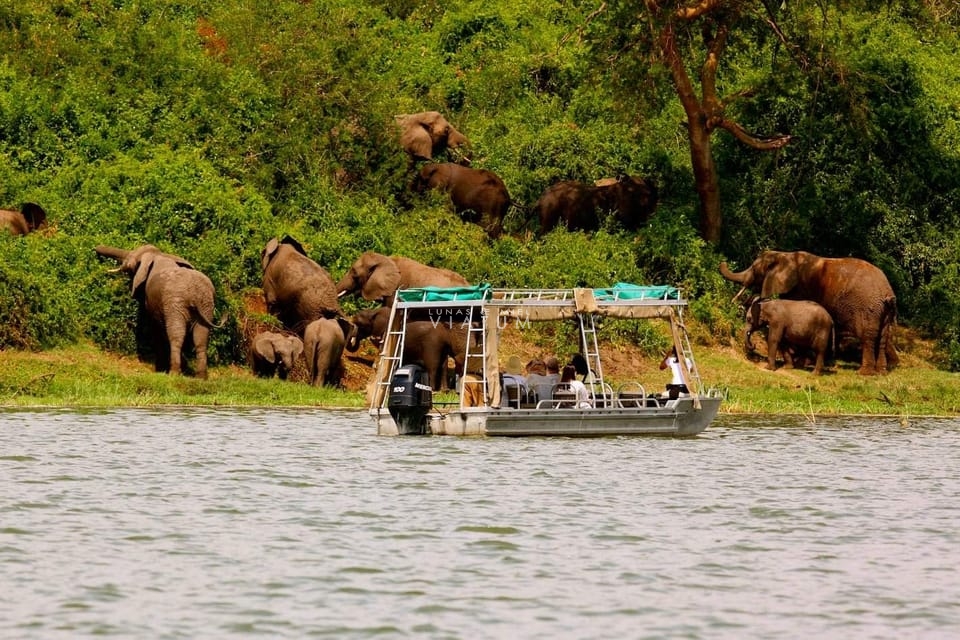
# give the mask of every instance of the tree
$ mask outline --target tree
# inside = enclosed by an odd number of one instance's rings
[[[692,168],[700,204],[700,234],[706,241],[716,244],[720,239],[722,222],[718,176],[712,153],[711,136],[718,128],[727,131],[741,142],[756,150],[774,150],[782,148],[791,140],[789,134],[763,138],[752,134],[727,114],[726,108],[733,100],[750,95],[745,89],[722,98],[718,93],[717,73],[729,40],[735,29],[763,23],[762,14],[764,7],[754,0],[645,0],[638,12],[635,3],[615,1],[601,6],[600,12],[605,14],[606,29],[602,31],[598,50],[614,62],[624,58],[636,62],[637,57],[658,63],[665,67],[685,113]],[[688,68],[695,68],[699,56],[699,96]],[[643,67],[639,65],[632,69],[642,71]]]

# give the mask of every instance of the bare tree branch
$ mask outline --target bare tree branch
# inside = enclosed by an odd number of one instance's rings
[[[787,145],[791,140],[793,136],[787,135],[783,135],[768,139],[759,138],[747,132],[742,126],[735,122],[724,118],[718,118],[714,124],[717,127],[722,128],[730,132],[736,139],[750,147],[759,150],[777,150]]]

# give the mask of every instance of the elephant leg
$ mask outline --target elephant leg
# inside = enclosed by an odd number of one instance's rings
[[[182,351],[185,338],[185,327],[177,326],[168,329],[167,337],[169,342],[169,372],[174,375],[178,375],[182,374]]]
[[[784,362],[784,369],[794,369],[794,359],[791,346],[787,345],[782,351]],[[803,360],[798,359],[799,362]]]
[[[200,323],[195,323],[192,330],[192,336],[196,357],[196,376],[202,379],[207,379],[207,373],[208,359],[207,348],[209,337],[209,328]]]
[[[858,374],[863,375],[876,375],[878,372],[876,355],[879,337],[876,332],[865,332],[861,338],[861,349],[862,353],[861,364]]]
[[[772,327],[769,330],[767,340],[768,361],[767,368],[772,371],[776,369],[776,359],[780,346],[781,334],[782,332]]]
[[[817,348],[815,365],[813,371],[814,375],[822,375],[823,365],[824,367],[826,348]]]

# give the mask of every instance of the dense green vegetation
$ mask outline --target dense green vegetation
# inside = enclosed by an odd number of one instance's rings
[[[723,259],[742,269],[763,247],[869,259],[885,270],[898,295],[900,321],[937,338],[942,366],[960,370],[960,69],[960,16],[953,4],[929,0],[785,2],[774,8],[779,34],[751,12],[766,7],[761,2],[728,1],[745,13],[740,29],[730,34],[717,74],[718,94],[732,96],[726,111],[749,131],[792,136],[790,144],[776,151],[756,151],[720,131],[712,136],[723,214],[722,238],[715,244],[700,239],[699,210],[682,110],[667,72],[638,44],[644,31],[628,20],[638,3],[366,0],[253,0],[212,3],[200,0],[5,0],[0,3],[0,207],[38,201],[47,211],[51,227],[23,238],[0,237],[0,348],[44,349],[88,339],[117,353],[134,353],[136,309],[126,278],[110,273],[92,250],[99,243],[128,248],[147,242],[186,257],[217,285],[218,313],[230,313],[229,329],[214,332],[212,363],[243,363],[244,298],[260,287],[260,251],[270,237],[290,233],[337,279],[362,250],[399,254],[456,270],[472,280],[515,286],[608,286],[616,280],[676,284],[697,300],[692,313],[704,328],[701,338],[726,341],[740,324],[731,286],[716,271]],[[409,195],[406,159],[396,142],[395,114],[438,109],[470,139],[472,164],[501,174],[516,201],[530,205],[549,184],[561,179],[593,180],[623,172],[652,176],[660,184],[661,204],[647,227],[632,235],[611,226],[594,235],[556,231],[541,239],[525,210],[515,207],[506,220],[508,235],[494,242],[449,212],[441,198]],[[703,53],[690,48],[691,76],[696,77]]]

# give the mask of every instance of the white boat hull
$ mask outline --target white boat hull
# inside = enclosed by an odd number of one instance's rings
[[[695,408],[693,397],[682,397],[658,407],[626,408],[615,407],[582,409],[562,408],[523,409],[453,408],[448,411],[433,411],[426,415],[426,434],[433,435],[477,436],[553,436],[586,437],[638,435],[685,437],[697,435],[706,429],[719,411],[721,397],[700,397],[700,409]],[[379,435],[398,435],[399,431],[389,412],[383,409],[374,409],[369,413],[376,420]]]

